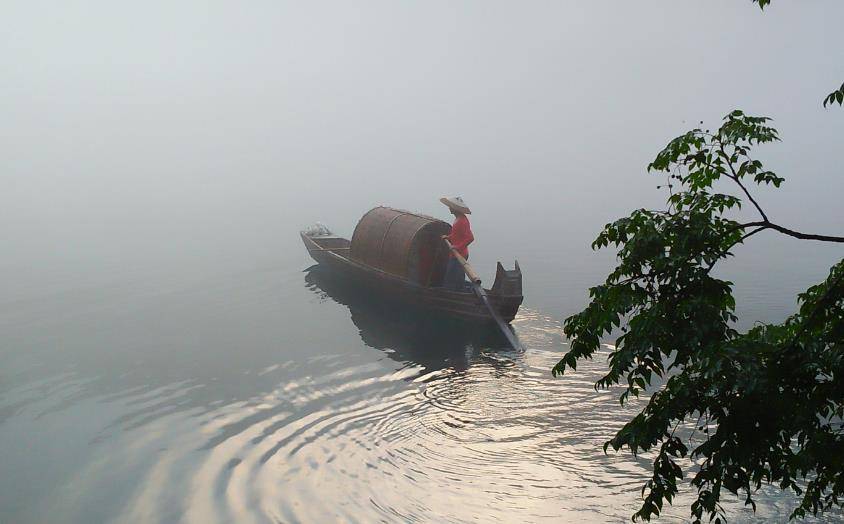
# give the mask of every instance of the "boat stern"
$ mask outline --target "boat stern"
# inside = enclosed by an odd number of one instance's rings
[[[495,279],[492,288],[489,290],[494,294],[505,296],[522,296],[522,275],[518,261],[515,261],[515,268],[512,270],[506,270],[499,261],[497,267]]]
[[[518,263],[516,260],[514,270],[506,270],[499,261],[497,264],[496,276],[492,287],[489,291],[489,295],[499,313],[506,322],[510,322],[514,319],[523,300],[522,287],[522,274]]]

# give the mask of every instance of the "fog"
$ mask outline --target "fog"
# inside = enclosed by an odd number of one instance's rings
[[[776,1],[763,13],[748,0],[672,1],[179,2],[5,1],[0,6],[0,519],[15,523],[430,521],[601,522],[626,520],[640,506],[640,486],[651,476],[652,455],[605,454],[600,446],[642,405],[619,409],[614,393],[592,389],[607,368],[603,358],[581,362],[576,372],[554,379],[549,371],[568,347],[559,321],[584,307],[589,287],[605,278],[614,254],[588,247],[603,225],[638,208],[664,206],[664,177],[646,173],[646,166],[670,139],[698,125],[713,128],[732,109],[773,117],[784,141],[758,148],[760,158],[787,181],[780,190],[758,189],[755,194],[773,221],[806,232],[842,235],[844,108],[822,108],[822,99],[844,81],[843,1]],[[337,285],[313,267],[297,233],[318,220],[347,237],[362,214],[380,203],[451,219],[438,198],[460,194],[472,208],[471,261],[488,286],[497,259],[509,267],[517,257],[524,274],[524,302],[512,325],[526,350],[513,352],[490,343],[489,330],[434,323]],[[844,248],[765,233],[736,249],[736,259],[715,270],[735,284],[740,329],[759,321],[779,322],[795,310],[797,293],[823,278]],[[732,496],[721,499],[731,521],[785,521],[796,500],[767,485],[756,495],[757,513]],[[685,522],[695,489],[685,483],[662,519]]]
[[[0,183],[0,285],[5,303],[156,275],[181,278],[301,263],[304,257],[295,232],[318,220],[348,235],[364,211],[380,203],[448,217],[437,197],[459,193],[472,205],[476,260],[485,264],[520,257],[534,288],[554,284],[568,267],[590,268],[596,259],[587,246],[603,224],[638,207],[661,207],[665,195],[654,188],[663,180],[644,171],[647,164],[668,140],[703,121],[712,128],[732,108],[773,117],[784,142],[762,148],[760,154],[787,182],[780,191],[758,191],[771,218],[794,228],[819,233],[840,233],[844,179],[840,174],[844,113],[839,107],[823,109],[821,99],[844,80],[844,52],[839,44],[844,5],[839,2],[775,2],[763,13],[748,1],[703,2],[650,2],[304,2],[145,2],[137,5],[109,2],[5,2],[0,19]],[[775,258],[807,250],[824,253],[818,267],[828,267],[841,250],[767,238],[756,244],[772,246]],[[580,279],[566,292],[586,293]]]

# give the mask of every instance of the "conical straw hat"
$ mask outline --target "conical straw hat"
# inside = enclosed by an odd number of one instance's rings
[[[470,210],[461,197],[457,196],[455,197],[444,197],[440,198],[440,202],[441,202],[450,208],[461,213],[466,214],[471,214]]]

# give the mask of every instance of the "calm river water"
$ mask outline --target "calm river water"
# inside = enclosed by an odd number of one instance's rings
[[[269,266],[214,273],[215,263],[205,263],[205,274],[136,272],[104,267],[100,280],[51,292],[31,282],[2,305],[2,369],[0,375],[0,522],[377,522],[621,522],[636,510],[639,490],[648,474],[649,457],[602,453],[602,444],[634,411],[619,408],[614,392],[596,392],[591,385],[603,370],[603,358],[584,364],[576,373],[554,380],[548,371],[566,349],[559,320],[585,301],[585,288],[599,278],[611,259],[584,255],[582,266],[543,255],[542,247],[522,254],[527,298],[514,326],[528,350],[514,353],[492,335],[384,309],[314,267],[292,233],[281,239]],[[792,307],[793,291],[824,274],[826,263],[841,252],[813,250],[797,271],[771,264],[763,276],[734,264],[743,281],[747,315],[772,319]],[[757,516],[780,521],[788,515],[794,500],[764,489]],[[685,521],[690,490],[685,486],[679,502],[665,511],[665,521]],[[729,496],[725,506],[735,522],[751,518],[753,514]],[[754,282],[771,281],[770,275],[788,275],[762,295]],[[55,270],[49,278],[77,282],[83,275]],[[493,259],[479,252],[478,267],[491,272]]]

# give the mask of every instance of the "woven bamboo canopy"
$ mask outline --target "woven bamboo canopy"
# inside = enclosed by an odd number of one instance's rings
[[[351,240],[350,256],[353,260],[393,275],[426,285],[440,281],[447,259],[446,249],[440,237],[450,231],[450,224],[432,217],[386,207],[376,207],[364,215],[357,224]]]

